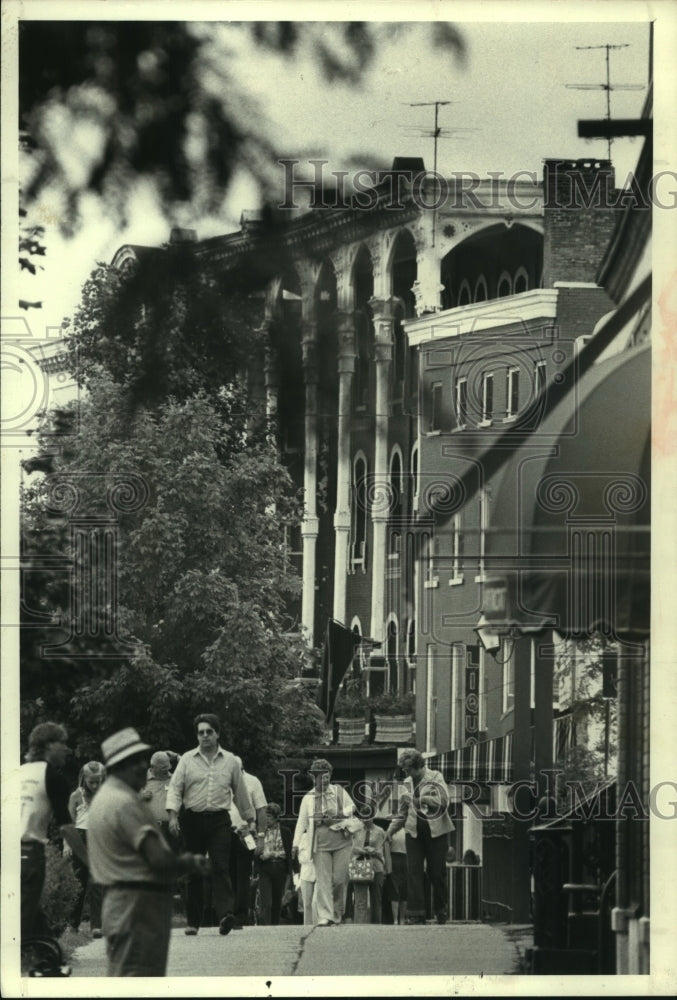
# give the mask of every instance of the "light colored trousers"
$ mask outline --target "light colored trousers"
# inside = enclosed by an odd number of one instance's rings
[[[316,873],[316,878],[314,898],[315,914],[317,922],[328,920],[334,923],[339,923],[344,915],[348,883],[348,869],[352,851],[352,843],[349,839],[348,844],[338,849],[329,851],[317,850],[313,857]]]
[[[301,894],[303,910],[303,919],[304,925],[309,924],[315,924],[317,920],[314,901],[315,882],[301,879],[299,883]]]
[[[107,976],[112,977],[148,977],[165,976],[168,954],[173,906],[171,893],[164,891],[137,890],[128,888],[111,888],[105,892],[102,909],[102,927],[105,938],[108,963]]]

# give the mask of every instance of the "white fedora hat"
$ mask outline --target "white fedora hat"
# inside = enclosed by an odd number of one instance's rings
[[[152,749],[142,741],[137,731],[133,727],[128,727],[112,735],[102,742],[101,747],[105,766],[110,767],[133,755]]]

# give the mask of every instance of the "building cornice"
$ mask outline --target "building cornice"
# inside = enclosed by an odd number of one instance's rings
[[[443,339],[454,338],[483,331],[518,326],[523,328],[525,324],[537,321],[554,321],[557,314],[558,290],[549,288],[532,290],[507,297],[454,308],[405,322],[404,326],[410,346],[415,346]]]

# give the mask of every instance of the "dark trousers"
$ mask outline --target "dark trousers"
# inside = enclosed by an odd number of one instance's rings
[[[211,864],[212,904],[217,923],[227,914],[233,912],[234,902],[233,891],[229,871],[229,867],[232,833],[231,821],[227,811],[211,812],[194,812],[185,808],[180,818],[181,829],[186,849],[192,853],[208,854]],[[197,928],[201,927],[203,915],[203,877],[199,875],[189,877],[186,894],[186,915],[188,925]]]
[[[253,852],[248,849],[237,834],[233,834],[232,838],[230,858],[230,875],[234,893],[234,913],[238,923],[246,924],[250,923],[250,889],[252,870],[252,860]]]
[[[50,935],[50,929],[40,907],[40,902],[45,879],[46,866],[44,845],[39,842],[21,842],[21,933],[24,938],[33,935]]]
[[[72,910],[69,922],[73,928],[77,930],[81,922],[84,902],[88,892],[89,894],[90,929],[100,929],[102,925],[101,911],[102,905],[102,887],[91,880],[88,867],[82,863],[76,855],[72,855],[72,862],[74,873],[79,883],[79,891]],[[82,837],[86,845],[87,840],[86,831],[80,830],[78,832]]]
[[[381,872],[374,874],[374,879],[369,885],[370,904],[371,914],[371,924],[380,924],[382,920],[383,892],[385,878],[385,874]]]
[[[446,869],[447,839],[446,834],[436,837],[431,837],[429,825],[424,822],[417,825],[417,838],[406,833],[406,841],[408,874],[407,885],[408,901],[407,914],[412,917],[425,917],[424,878],[424,868],[427,869],[427,874],[433,889],[433,904],[436,916],[448,915],[448,893]]]
[[[268,860],[259,862],[257,866],[259,881],[259,901],[258,924],[263,925],[279,925],[280,921],[281,904],[288,875],[287,861]]]

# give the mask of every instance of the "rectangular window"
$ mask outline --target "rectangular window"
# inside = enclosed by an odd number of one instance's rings
[[[507,373],[507,384],[506,388],[507,408],[507,418],[513,418],[517,416],[519,409],[519,375],[520,373],[518,368],[510,368]]]
[[[367,472],[366,462],[358,457],[354,463],[353,472],[351,523],[352,542],[351,557],[352,571],[357,566],[361,567],[362,572],[366,572],[366,548],[368,521]]]
[[[441,382],[434,382],[431,387],[431,402],[430,425],[430,431],[441,430],[442,410],[442,393],[443,387]]]
[[[465,645],[454,643],[452,647],[451,666],[451,708],[450,731],[450,742],[452,750],[461,746],[465,743],[464,715],[464,689],[465,685],[466,649]]]
[[[464,538],[462,527],[461,513],[454,515],[453,522],[453,549],[452,572],[452,578],[456,580],[462,578],[463,570]]]
[[[426,722],[425,747],[427,752],[435,753],[437,748],[437,700],[435,686],[434,653],[434,647],[429,644],[427,648],[426,693]]]
[[[456,379],[455,390],[455,410],[457,426],[460,430],[467,426],[468,401],[468,389],[466,377],[460,377]]]
[[[502,669],[502,709],[503,713],[511,711],[514,706],[514,655],[508,655],[509,650],[504,643],[502,646],[500,655],[504,658]],[[512,645],[515,640],[508,640],[508,643]]]
[[[478,512],[479,526],[479,576],[476,582],[480,582],[484,579],[485,569],[486,536],[488,520],[488,494],[486,490],[482,489],[478,493],[479,514]]]
[[[482,377],[482,422],[487,423],[491,422],[493,413],[493,398],[494,378],[493,373],[485,372]]]
[[[435,539],[429,535],[422,535],[422,545],[421,550],[424,578],[424,587],[429,587],[436,586],[438,581],[435,570]]]

